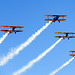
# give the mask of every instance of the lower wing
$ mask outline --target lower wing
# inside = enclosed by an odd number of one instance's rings
[[[6,32],[10,32],[12,30],[0,30]]]
[[[53,19],[46,19],[44,20],[49,22],[50,21],[56,21]],[[55,20],[58,21],[65,21],[67,19],[57,19],[59,20]]]
[[[23,30],[13,30],[15,31],[9,30],[0,30],[6,32],[12,32],[10,33],[17,32],[23,32]]]
[[[57,38],[75,38],[75,36],[54,36]]]
[[[23,32],[23,30],[15,30],[12,32]]]
[[[75,57],[75,54],[69,54],[69,56]]]

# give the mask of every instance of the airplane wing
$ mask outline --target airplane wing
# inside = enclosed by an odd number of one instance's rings
[[[9,27],[16,28],[25,28],[22,26],[9,26],[1,25],[0,27],[4,27],[11,28]]]
[[[55,32],[55,34],[68,34],[65,32]]]
[[[54,36],[57,38],[75,38],[75,36]]]
[[[69,54],[69,56],[75,57],[75,54]]]
[[[58,21],[65,21],[67,19],[58,19]]]
[[[65,38],[67,37],[61,36],[54,36],[57,38]]]
[[[68,15],[58,15],[56,16],[62,17],[66,17]]]
[[[75,52],[75,51],[68,51],[71,52]]]
[[[0,30],[6,32],[10,32],[12,30]]]
[[[54,21],[54,19],[46,19],[44,20],[49,22],[50,21]]]
[[[50,17],[55,16],[57,15],[43,15],[46,17]]]
[[[15,30],[12,32],[23,32],[23,30]]]
[[[49,22],[50,21],[56,21],[53,19],[46,19],[44,20]],[[55,20],[58,21],[65,21],[67,19],[57,19],[59,20]]]
[[[55,32],[55,34],[75,34],[75,33],[69,32]]]
[[[10,33],[17,32],[23,32],[23,30],[13,30],[15,31],[9,30],[0,30],[6,32],[12,32]]]
[[[45,15],[45,17],[50,17],[55,16],[62,17],[66,17],[68,15]]]

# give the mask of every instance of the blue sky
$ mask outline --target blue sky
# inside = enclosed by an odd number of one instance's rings
[[[0,57],[4,57],[2,56],[7,55],[7,53],[11,51],[12,48],[16,48],[18,46],[22,43],[24,42],[33,34],[39,29],[47,23],[47,22],[44,21],[45,17],[43,16],[46,14],[65,14],[67,15],[66,19],[68,19],[64,22],[57,23],[59,22],[53,23],[38,36],[33,42],[21,51],[19,55],[15,56],[14,59],[10,60],[9,61],[6,65],[2,66],[0,66],[0,75],[11,75],[11,74],[25,65],[30,61],[35,58],[40,54],[43,52],[58,40],[58,39],[53,36],[57,35],[55,33],[56,31],[61,32],[75,32],[75,24],[74,26],[75,20],[75,1],[73,0],[70,1],[66,0],[61,0],[63,1],[58,0],[54,1],[55,0],[37,0],[39,1],[31,0],[12,0],[14,1],[6,0],[1,0],[0,3],[0,25],[20,25],[24,26],[23,31],[23,33],[18,33],[15,35],[14,33],[7,36],[5,40],[4,40],[0,46]],[[22,73],[22,75],[48,75],[54,70],[61,66],[61,65],[67,61],[71,58],[69,55],[69,50],[75,50],[75,45],[74,47],[75,39],[69,39],[71,40],[64,39],[66,40],[63,40],[49,53],[42,59],[36,63],[35,63],[33,67],[29,69],[25,72]],[[73,60],[70,64],[57,73],[55,74],[58,75],[74,75],[74,70],[75,60]],[[0,32],[0,36],[1,38],[4,34],[4,32]],[[0,28],[0,29],[4,29],[2,28]]]

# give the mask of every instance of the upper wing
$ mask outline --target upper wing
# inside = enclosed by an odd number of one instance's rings
[[[22,26],[7,26],[1,25],[1,27],[5,27],[10,28],[10,27],[15,28],[25,28]]]
[[[69,32],[55,32],[55,34],[75,34],[75,33]]]
[[[75,36],[54,36],[57,38],[75,38]]]
[[[46,17],[49,17],[52,16],[50,17],[55,16],[57,15],[43,15]]]
[[[75,52],[75,51],[68,51],[71,52]]]
[[[66,17],[68,15],[58,15],[56,16],[62,17]]]
[[[55,32],[55,34],[66,34],[66,32]]]
[[[45,19],[45,21],[56,21],[53,19]],[[59,20],[55,20],[58,21],[65,21],[67,19],[57,19]]]
[[[47,17],[52,16],[50,17],[55,16],[62,17],[66,17],[68,15],[45,15],[45,17]]]

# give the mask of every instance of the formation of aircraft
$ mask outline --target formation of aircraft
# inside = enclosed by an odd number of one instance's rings
[[[8,30],[2,29],[4,30],[0,30],[6,32],[4,33],[10,32],[8,33],[13,33],[13,31],[16,35],[16,32],[23,32],[23,30],[15,30],[15,28],[25,28],[22,26],[9,26],[1,25],[0,27],[12,28]]]
[[[75,36],[68,36],[68,34],[75,34],[75,33],[69,32],[55,32],[55,34],[66,34],[63,36],[54,36],[57,38],[64,38],[62,39],[68,38],[69,41],[69,38],[75,38]]]
[[[46,19],[44,20],[49,22],[50,21],[55,22],[56,21],[60,22],[61,21],[65,21],[66,19],[63,18],[66,17],[68,15],[45,15],[45,17],[55,17],[52,19]],[[9,26],[1,25],[0,27],[12,28],[9,30],[4,30],[6,29],[0,31],[4,31],[5,33],[10,32],[8,33],[13,33],[13,31],[16,35],[16,32],[23,32],[23,30],[15,30],[15,28],[25,28],[22,26]],[[66,34],[63,36],[54,36],[57,38],[64,38],[62,39],[68,38],[69,41],[69,38],[75,38],[75,36],[68,36],[68,34],[75,34],[75,33],[69,32],[55,32],[55,34]],[[74,55],[73,52],[75,53],[75,52],[75,51],[68,51],[71,52],[73,53],[71,54],[69,54],[70,56],[75,57],[75,54]],[[59,17],[64,17],[62,18],[64,19],[59,19]]]
[[[44,20],[49,22],[50,21],[55,22],[56,21],[60,22],[61,21],[65,21],[66,19],[63,18],[66,17],[68,15],[45,15],[45,17],[55,17],[52,19],[46,19]],[[59,17],[64,17],[62,18],[64,19],[59,19]]]
[[[75,57],[75,54],[74,55],[73,52],[75,53],[75,52],[75,51],[68,51],[71,52],[73,53],[71,54],[68,55],[74,57]]]

